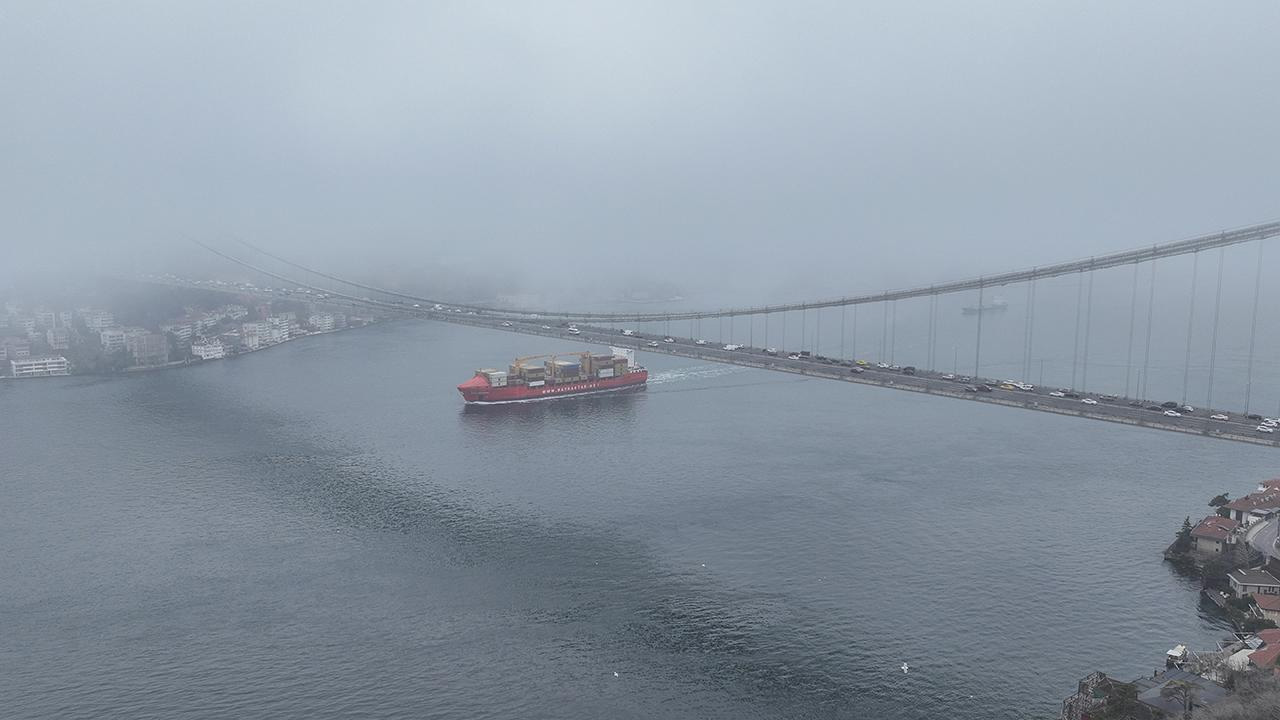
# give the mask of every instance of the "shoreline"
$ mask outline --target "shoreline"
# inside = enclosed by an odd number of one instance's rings
[[[254,350],[241,351],[219,358],[205,360],[196,358],[168,362],[156,365],[127,367],[119,372],[107,373],[79,373],[71,372],[65,375],[46,375],[26,377],[16,377],[9,375],[0,375],[0,380],[31,380],[76,377],[89,377],[106,378],[119,377],[198,366],[210,363],[232,360],[265,351],[304,339],[362,329],[371,325],[382,324],[392,320],[378,320],[361,325],[330,330],[310,332],[281,342],[260,347]]]

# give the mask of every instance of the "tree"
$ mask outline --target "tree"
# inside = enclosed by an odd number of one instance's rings
[[[1176,701],[1183,710],[1183,717],[1190,717],[1193,705],[1199,688],[1193,683],[1180,680],[1170,680],[1160,690],[1161,699]]]
[[[1225,505],[1229,502],[1229,493],[1223,493],[1216,496],[1209,501],[1209,505],[1212,507],[1219,507]]]
[[[1174,552],[1179,553],[1185,553],[1190,550],[1192,541],[1191,535],[1192,529],[1189,516],[1185,518],[1181,528],[1177,534],[1173,547]]]

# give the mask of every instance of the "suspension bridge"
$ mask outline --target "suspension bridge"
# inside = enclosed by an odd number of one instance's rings
[[[1280,236],[1280,222],[1267,222],[1091,257],[915,287],[816,300],[715,309],[679,309],[627,312],[572,308],[531,309],[462,302],[372,285],[313,268],[240,240],[236,251],[196,243],[258,279],[280,284],[279,288],[168,278],[148,281],[275,299],[285,298],[590,342],[632,345],[642,350],[1111,421],[1270,445],[1280,438],[1256,407],[1255,355],[1270,368],[1270,353],[1259,350],[1258,335],[1263,285],[1263,249],[1268,239]],[[1234,287],[1247,307],[1230,313],[1235,320],[1247,315],[1247,348],[1231,353],[1234,408],[1218,408],[1226,381],[1219,363],[1224,277],[1229,251],[1251,272],[1251,287]],[[1095,278],[1106,271],[1125,271],[1119,279],[1128,296],[1122,312],[1109,306],[1106,319],[1119,327],[1124,343],[1122,364],[1116,356],[1090,379],[1091,339],[1095,341]],[[1070,381],[1058,359],[1061,388],[1044,387],[1044,346],[1047,336],[1062,339],[1061,327],[1040,328],[1036,308],[1045,304],[1046,289],[1076,295],[1071,337]],[[988,305],[995,291],[1026,296],[1019,329],[1001,317],[998,362],[983,353],[993,331],[988,314],[1005,306]],[[1168,345],[1170,332],[1152,332],[1182,313],[1186,319],[1181,368],[1170,367],[1168,346],[1159,350],[1153,367],[1153,338]],[[1174,288],[1175,298],[1157,300],[1157,269],[1191,259],[1191,284]],[[870,304],[881,339],[873,354],[859,353],[859,310]],[[940,311],[951,295],[975,299],[969,324],[945,320]],[[1214,267],[1209,318],[1196,298],[1205,257]],[[1207,367],[1191,361],[1197,338],[1208,332]],[[948,343],[953,351],[950,372],[939,366],[938,355]],[[895,363],[900,336],[910,332],[916,339]],[[898,321],[898,309],[917,300],[912,320]],[[1156,370],[1164,374],[1165,390],[1151,390],[1151,378]],[[715,322],[716,342],[703,335],[702,324]],[[1181,395],[1167,392],[1181,370]],[[1010,334],[1021,349],[1010,361]],[[1193,389],[1203,401],[1191,408]],[[825,342],[821,336],[824,316],[829,331]],[[1266,389],[1280,388],[1269,376]],[[1040,378],[1032,386],[1038,363]]]

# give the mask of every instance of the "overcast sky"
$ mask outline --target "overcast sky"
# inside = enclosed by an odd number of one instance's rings
[[[236,236],[330,268],[385,269],[441,263],[464,269],[518,268],[537,281],[560,282],[585,267],[617,267],[777,296],[869,290],[1079,257],[1280,217],[1280,2],[773,2],[508,3],[10,2],[0,4],[0,206],[1,270],[21,275],[77,256],[163,258],[176,269],[204,263],[183,238],[217,241]]]

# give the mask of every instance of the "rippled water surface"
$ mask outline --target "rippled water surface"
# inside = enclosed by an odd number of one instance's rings
[[[1275,471],[1275,455],[1266,449],[884,390],[642,354],[654,376],[647,393],[465,411],[453,387],[478,366],[565,347],[550,340],[428,323],[401,323],[309,339],[231,361],[120,379],[76,378],[1,382],[0,561],[0,705],[14,718],[434,717],[679,718],[1051,718],[1077,678],[1096,668],[1127,676],[1148,673],[1174,643],[1211,644],[1224,630],[1197,608],[1195,588],[1163,567],[1158,555],[1183,517],[1223,490],[1239,493]]]

